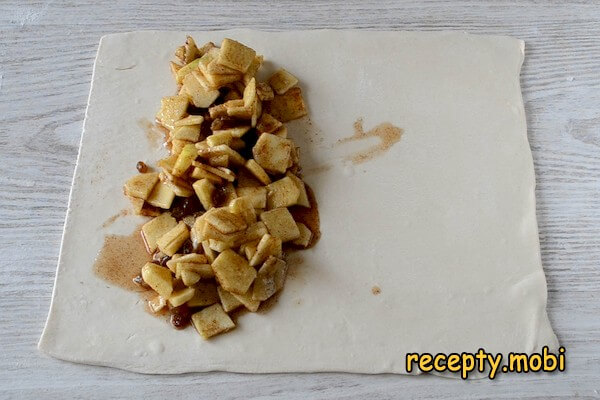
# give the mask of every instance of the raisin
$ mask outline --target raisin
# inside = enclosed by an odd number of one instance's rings
[[[176,314],[172,314],[170,320],[171,324],[177,329],[184,329],[187,325],[189,323],[189,319],[184,317],[184,316]]]
[[[148,168],[146,164],[142,161],[138,161],[136,165],[136,169],[141,173],[144,173],[148,171]]]
[[[182,220],[185,217],[196,213],[203,210],[203,208],[197,196],[193,196],[185,198],[177,197],[172,206],[171,211],[171,215],[178,221]]]
[[[167,267],[167,262],[172,258],[167,255],[158,251],[153,254],[152,261],[164,267]]]
[[[215,207],[219,207],[223,205],[227,197],[226,188],[224,187],[217,187],[214,191],[212,196],[212,200]]]
[[[191,315],[191,311],[189,307],[185,304],[177,307],[172,308],[170,311],[172,315],[170,319],[171,324],[177,329],[182,329],[186,327],[190,323]]]

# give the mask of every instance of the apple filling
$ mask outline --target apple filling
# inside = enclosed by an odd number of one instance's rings
[[[141,266],[139,281],[156,293],[147,305],[153,313],[169,310],[173,325],[182,328],[190,321],[202,337],[207,338],[233,329],[235,325],[229,314],[242,307],[254,313],[261,304],[283,288],[288,267],[283,252],[289,247],[306,248],[313,242],[315,232],[295,218],[289,207],[311,207],[306,187],[300,175],[298,149],[289,137],[285,123],[308,115],[297,78],[282,68],[264,82],[257,82],[256,74],[265,60],[252,49],[232,39],[224,39],[219,47],[210,42],[200,47],[188,36],[186,43],[175,51],[178,62],[169,63],[179,93],[163,98],[155,120],[169,131],[166,142],[170,155],[158,161],[154,169],[142,162],[137,163],[139,173],[126,182],[124,192],[131,200],[137,214],[155,217],[142,226],[141,232],[153,261]]]

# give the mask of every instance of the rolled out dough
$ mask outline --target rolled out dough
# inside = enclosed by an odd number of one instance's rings
[[[137,32],[104,36],[100,43],[69,206],[50,313],[39,346],[48,355],[75,362],[109,366],[145,373],[178,373],[216,370],[255,373],[333,371],[368,373],[405,373],[406,352],[474,352],[481,347],[492,352],[534,352],[543,346],[558,347],[546,314],[546,285],[540,257],[534,195],[535,179],[519,82],[525,43],[509,37],[476,36],[457,32],[448,33],[320,31],[270,33],[240,30],[191,33],[199,43],[230,37],[250,45],[268,60],[265,73],[283,66],[299,78],[310,112],[310,119],[290,123],[289,132],[300,146],[305,174],[319,201],[322,237],[316,248],[302,252],[303,264],[295,266],[277,305],[265,313],[244,314],[234,331],[205,342],[192,328],[176,332],[166,322],[147,314],[138,295],[107,284],[93,274],[92,265],[106,233],[130,233],[144,218],[127,217],[104,229],[102,223],[128,205],[121,188],[139,159],[154,163],[165,151],[147,138],[139,120],[152,120],[163,97],[176,91],[168,66],[175,48],[185,40],[185,32]],[[377,142],[364,141],[338,144],[338,140],[353,135],[353,122],[363,117],[365,131],[386,121],[404,130],[401,140],[380,156],[358,166],[345,161],[348,154]]]

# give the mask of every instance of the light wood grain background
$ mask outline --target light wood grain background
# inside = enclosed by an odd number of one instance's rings
[[[406,398],[600,398],[600,2],[531,1],[524,2],[434,1],[404,2],[384,1],[286,1],[242,2],[221,0],[213,2],[177,1],[45,1],[1,0],[0,11],[0,398],[26,399],[115,398],[326,399],[358,398],[371,399]],[[412,377],[388,375],[310,374],[249,375],[217,373],[176,376],[146,376],[111,369],[72,364],[48,358],[35,349],[49,305],[68,196],[79,143],[98,38],[107,33],[146,29],[183,30],[223,29],[245,27],[267,30],[334,28],[409,30],[465,30],[473,33],[508,34],[527,41],[522,83],[537,177],[537,204],[543,260],[549,287],[549,315],[560,341],[567,349],[568,372],[561,374],[538,374],[501,376],[494,381],[459,381],[430,377]]]

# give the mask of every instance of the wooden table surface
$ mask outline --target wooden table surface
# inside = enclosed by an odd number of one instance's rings
[[[0,398],[26,399],[111,398],[299,399],[476,398],[600,398],[600,2],[526,1],[437,1],[403,2],[370,0],[360,1],[285,1],[241,2],[225,0],[210,2],[145,0],[135,4],[124,1],[44,1],[4,0],[0,2],[0,279]],[[467,381],[389,375],[311,374],[250,375],[221,373],[151,376],[58,361],[41,354],[36,347],[48,311],[68,197],[79,144],[94,59],[100,37],[108,33],[147,29],[184,30],[222,29],[242,27],[270,30],[333,28],[408,30],[464,30],[474,33],[511,35],[526,40],[526,59],[522,74],[522,84],[537,178],[537,212],[544,265],[549,287],[549,316],[560,341],[567,349],[567,373],[506,375],[493,380]]]

